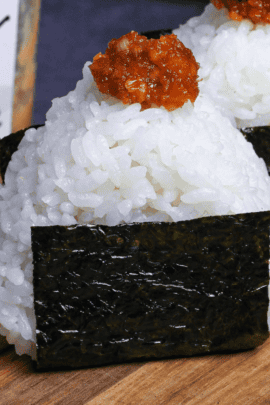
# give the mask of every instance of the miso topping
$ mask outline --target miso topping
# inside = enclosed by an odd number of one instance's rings
[[[163,35],[158,39],[148,39],[134,31],[132,31],[118,39],[113,39],[109,44],[105,54],[99,53],[94,57],[93,64],[89,66],[100,92],[116,97],[125,104],[136,103],[140,103],[143,109],[150,108],[153,104],[158,107],[163,106],[170,111],[182,107],[184,103],[188,101],[194,102],[199,94],[197,74],[199,67],[191,50],[185,47],[174,34],[168,35]]]

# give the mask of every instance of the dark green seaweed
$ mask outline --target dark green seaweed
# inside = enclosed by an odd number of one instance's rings
[[[140,34],[148,38],[146,39],[158,39],[163,35],[168,35],[172,34],[172,29],[164,29],[162,30],[157,30],[141,32]]]
[[[26,130],[30,129],[31,128],[38,128],[41,126],[45,126],[43,125],[35,125],[30,127],[9,135],[1,139],[0,140],[0,176],[2,179],[4,185],[4,183],[5,173],[8,165],[11,159],[13,153],[17,151],[19,145],[24,136]]]
[[[32,245],[34,269],[34,294],[37,340],[37,369],[74,368],[106,365],[114,363],[227,352],[252,349],[260,345],[269,337],[267,321],[269,272],[268,273],[270,211],[265,212],[209,217],[174,223],[141,223],[112,226],[66,226],[32,227]]]
[[[248,142],[252,143],[253,146],[256,153],[259,157],[263,158],[265,162],[267,167],[268,173],[270,176],[270,126],[259,126],[261,127],[256,127],[246,128],[240,129],[240,130],[247,140]]]

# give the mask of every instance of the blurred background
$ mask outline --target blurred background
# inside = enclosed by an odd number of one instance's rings
[[[75,88],[76,82],[82,78],[82,70],[85,62],[91,61],[96,54],[100,52],[104,53],[111,38],[118,38],[132,30],[139,32],[163,29],[173,29],[184,23],[189,19],[202,13],[209,0],[30,0],[9,0],[0,4],[0,49],[1,53],[0,66],[0,138],[20,129],[39,124],[44,124],[46,113],[51,106],[52,99],[63,96]]]
[[[41,0],[38,44],[37,51],[37,66],[32,125],[44,123],[46,113],[51,106],[51,100],[56,97],[62,97],[75,88],[76,82],[82,78],[82,69],[86,61],[91,61],[96,54],[100,52],[104,53],[110,40],[114,38],[118,38],[132,30],[140,32],[148,30],[154,30],[170,28],[175,28],[184,23],[192,16],[200,15],[209,1],[205,0],[102,0]]]

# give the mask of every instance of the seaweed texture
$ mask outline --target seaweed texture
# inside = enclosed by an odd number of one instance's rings
[[[240,130],[245,137],[248,142],[252,143],[254,149],[256,153],[259,157],[264,159],[265,162],[267,167],[268,173],[270,176],[270,127],[268,126],[261,126],[259,127],[252,127],[240,129]]]
[[[22,139],[23,139],[26,130],[27,130],[31,128],[36,128],[36,129],[44,125],[35,125],[28,128],[24,129],[23,129],[13,134],[11,134],[5,137],[0,140],[0,176],[4,185],[4,179],[6,170],[9,163],[11,159],[13,153],[16,152]]]
[[[149,39],[158,39],[163,35],[168,35],[172,34],[172,29],[164,29],[162,30],[155,30],[151,31],[141,32],[140,35],[142,35],[148,38]]]
[[[270,211],[265,212],[209,217],[174,223],[141,223],[114,226],[88,225],[41,227],[32,227],[32,244],[34,268],[34,294],[37,340],[37,369],[70,368],[97,366],[123,362],[246,350],[260,345],[269,337],[267,321],[269,272],[268,274]]]

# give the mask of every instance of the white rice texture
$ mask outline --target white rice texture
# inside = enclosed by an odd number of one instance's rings
[[[36,327],[33,300],[33,270],[31,246],[31,226],[42,226],[82,224],[104,224],[112,226],[122,223],[152,221],[183,221],[206,216],[263,211],[270,209],[270,181],[264,161],[256,155],[253,147],[231,123],[229,119],[223,116],[206,95],[198,97],[194,105],[189,102],[179,109],[169,112],[163,108],[151,108],[141,112],[141,104],[124,105],[116,99],[102,94],[98,91],[88,66],[92,62],[87,62],[83,69],[83,79],[77,83],[76,89],[65,96],[53,100],[51,109],[47,112],[45,127],[27,130],[17,152],[13,154],[5,175],[5,185],[0,185],[0,334],[6,336],[8,342],[15,345],[17,354],[27,353],[36,359],[35,332]]]
[[[186,23],[173,31],[183,43],[187,47],[192,50],[197,61],[201,65],[197,75],[204,80],[199,83],[200,91],[209,94],[220,107],[223,113],[227,115],[238,128],[270,124],[270,24],[254,24],[246,19],[239,22],[229,19],[227,9],[218,10],[214,5],[208,4],[201,16],[192,18]]]

